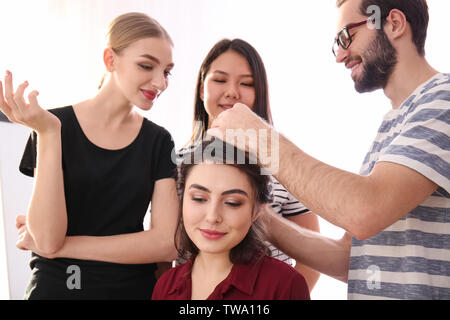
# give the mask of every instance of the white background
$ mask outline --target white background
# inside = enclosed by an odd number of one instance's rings
[[[190,138],[195,80],[202,60],[211,47],[222,38],[241,38],[251,43],[260,53],[265,63],[269,79],[271,103],[275,127],[309,154],[327,163],[348,171],[357,172],[383,116],[390,108],[390,104],[381,91],[360,96],[355,92],[349,71],[335,63],[331,50],[332,41],[336,32],[336,13],[335,0],[317,1],[277,0],[50,0],[0,0],[0,77],[7,69],[13,72],[16,84],[28,79],[31,88],[39,90],[41,106],[50,108],[72,104],[91,97],[95,94],[104,70],[102,60],[107,25],[117,15],[131,11],[141,11],[154,17],[167,29],[175,44],[174,53],[175,66],[169,87],[147,116],[170,131],[178,148]],[[435,68],[443,72],[450,71],[450,46],[448,41],[450,4],[448,0],[429,0],[431,22],[426,49],[428,59]],[[322,275],[312,294],[312,299],[346,299],[346,285]],[[334,238],[340,237],[343,231],[321,220],[321,227],[324,234]],[[24,194],[24,201],[28,201],[30,194]],[[4,225],[8,230],[15,225]],[[1,136],[0,143],[8,138]]]

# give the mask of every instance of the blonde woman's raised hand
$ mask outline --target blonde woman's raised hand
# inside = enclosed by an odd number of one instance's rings
[[[13,86],[12,73],[7,70],[4,80],[4,89],[1,80],[0,83],[0,109],[10,121],[26,126],[34,130],[39,134],[42,134],[54,130],[60,130],[61,123],[57,117],[48,111],[43,109],[39,104],[37,100],[38,92],[35,90],[28,94],[29,103],[25,102],[24,93],[29,83],[26,81],[18,86],[17,90],[14,92]]]

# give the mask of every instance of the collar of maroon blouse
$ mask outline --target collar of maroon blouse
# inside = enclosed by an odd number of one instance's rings
[[[262,263],[251,263],[249,264],[234,264],[230,273],[222,282],[218,284],[207,300],[222,300],[226,294],[228,299],[233,299],[234,295],[238,299],[242,299],[242,295],[252,296],[254,293],[255,286]],[[178,279],[168,293],[169,296],[173,296],[177,299],[191,300],[192,286],[191,272],[194,259],[192,256],[183,266],[181,266],[180,274],[185,275],[178,278]]]

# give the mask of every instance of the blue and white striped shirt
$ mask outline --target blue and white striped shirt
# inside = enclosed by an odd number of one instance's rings
[[[438,185],[438,189],[419,206],[395,223],[375,236],[361,241],[353,238],[349,270],[348,299],[450,299],[450,74],[437,74],[419,87],[413,93],[398,109],[391,110],[385,117],[374,142],[364,161],[360,174],[369,175],[377,162],[392,162],[406,166],[420,173]]]

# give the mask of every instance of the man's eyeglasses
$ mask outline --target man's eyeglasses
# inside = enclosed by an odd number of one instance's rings
[[[354,28],[358,27],[368,22],[367,21],[367,20],[358,23],[350,24],[346,26],[338,32],[333,44],[332,51],[335,57],[339,46],[340,46],[344,49],[348,49],[352,42],[352,35],[350,34],[350,30]]]

